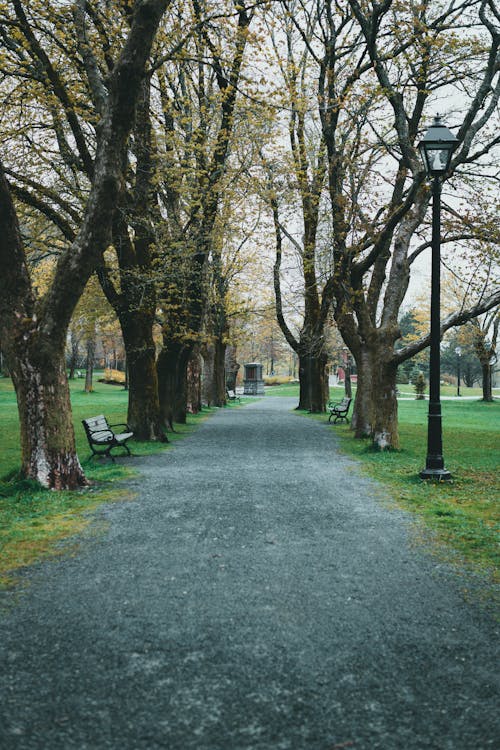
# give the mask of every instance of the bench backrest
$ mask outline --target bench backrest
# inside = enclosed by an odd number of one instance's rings
[[[85,427],[90,433],[102,431],[109,431],[109,426],[106,417],[103,415],[100,415],[93,417],[82,420]]]
[[[336,404],[332,404],[335,410],[335,412],[346,411],[348,410],[352,399],[348,397],[344,397],[340,402]]]
[[[83,425],[89,442],[94,442],[95,444],[112,442],[114,439],[114,433],[110,428],[104,415],[98,415],[98,416],[82,420]]]

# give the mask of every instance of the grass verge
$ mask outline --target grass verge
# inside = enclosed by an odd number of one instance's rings
[[[20,479],[18,473],[20,458],[18,421],[15,395],[10,380],[0,379],[0,589],[14,584],[20,569],[47,558],[69,553],[71,537],[82,534],[92,521],[96,509],[104,503],[128,500],[131,496],[120,482],[134,474],[125,458],[114,463],[106,459],[89,459],[90,453],[80,419],[104,412],[111,422],[125,421],[127,406],[127,393],[123,389],[99,383],[92,394],[83,393],[81,380],[70,383],[77,448],[86,475],[92,483],[90,487],[74,492],[54,492],[45,490],[36,483]],[[131,441],[129,445],[133,455],[145,455],[169,449],[196,428],[215,409],[204,409],[199,415],[189,415],[187,425],[175,425],[176,433],[168,433],[169,443],[161,444]]]
[[[439,484],[420,480],[418,473],[425,466],[427,431],[427,402],[413,400],[399,402],[399,419],[401,450],[386,452],[375,451],[369,441],[355,440],[348,425],[336,425],[330,428],[340,440],[341,450],[359,460],[367,473],[385,485],[398,506],[415,514],[424,521],[431,534],[426,535],[426,541],[437,543],[440,553],[456,563],[470,565],[494,584],[500,581],[500,558],[498,540],[500,524],[500,487],[498,471],[500,460],[500,402],[486,403],[479,401],[446,401],[442,402],[443,420],[443,449],[446,466],[453,476],[453,481]],[[313,417],[326,422],[324,415]]]

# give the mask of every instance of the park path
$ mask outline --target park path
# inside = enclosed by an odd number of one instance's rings
[[[221,410],[170,452],[134,460],[141,475],[131,483],[136,499],[104,507],[99,533],[83,538],[75,556],[34,567],[21,591],[3,595],[0,617],[0,747],[4,750],[104,750],[333,750],[343,748],[358,750],[482,750],[499,747],[497,651],[498,626],[482,606],[464,600],[460,587],[466,585],[415,543],[407,515],[385,506],[382,488],[360,474],[355,462],[336,453],[333,427],[294,415],[291,400],[268,397],[239,409]]]

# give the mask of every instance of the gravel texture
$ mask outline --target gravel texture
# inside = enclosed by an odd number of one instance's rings
[[[382,488],[360,474],[354,462],[336,453],[332,427],[293,415],[291,400],[267,396],[240,409],[221,410],[170,452],[133,460],[141,474],[131,484],[137,499],[106,506],[101,514],[108,526],[99,534],[82,539],[77,555],[37,566],[27,573],[21,590],[3,595],[0,622],[0,748],[9,749],[224,750],[423,750],[480,750],[500,747],[497,662],[498,625],[485,609],[464,599],[460,590],[468,581],[456,577],[412,541],[411,522],[404,513],[384,506]]]

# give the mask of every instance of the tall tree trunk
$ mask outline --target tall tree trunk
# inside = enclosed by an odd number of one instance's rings
[[[236,346],[228,345],[226,348],[225,362],[226,378],[226,387],[230,390],[236,391],[237,375],[241,365],[237,362],[236,355]]]
[[[482,400],[488,402],[493,402],[492,385],[492,368],[491,364],[487,361],[481,360],[482,374],[482,389],[483,395]]]
[[[172,427],[173,422],[185,425],[187,410],[187,367],[192,350],[192,346],[177,342],[170,342],[163,346],[158,358],[157,365],[160,408],[160,414],[164,425]]]
[[[96,343],[94,334],[88,338],[87,342],[86,353],[86,369],[85,388],[85,392],[90,393],[93,391],[93,373],[95,354]]]
[[[187,370],[187,412],[194,414],[198,413],[201,409],[201,355],[199,345],[196,345],[189,360]]]
[[[79,353],[79,342],[78,338],[75,333],[74,330],[70,330],[70,346],[69,369],[69,379],[71,380],[75,378],[75,371],[76,371]]]
[[[299,403],[297,409],[302,410],[307,410],[316,413],[324,412],[326,409],[325,401],[327,385],[326,365],[327,359],[324,353],[317,355],[302,351],[299,355]]]
[[[374,446],[381,450],[390,449],[399,449],[398,412],[396,377],[397,373],[397,366],[391,362],[387,362],[376,370],[375,378],[373,379],[372,400],[372,410],[373,420],[372,437]]]
[[[68,382],[66,374],[64,352],[54,351],[49,345],[41,346],[38,338],[36,346],[26,347],[11,359],[14,364],[11,372],[17,398],[20,423],[21,455],[21,467],[22,475],[52,489],[76,488],[87,484],[76,450]],[[49,356],[39,356],[44,350]]]
[[[201,351],[203,359],[202,395],[202,401],[209,406],[216,404],[217,395],[214,372],[215,348],[213,344],[205,344]]]
[[[156,366],[156,350],[152,332],[152,316],[139,310],[133,310],[120,315],[120,322],[126,351],[128,398],[128,407],[127,422],[136,439],[146,441],[153,441],[166,442],[167,439],[162,428],[158,390],[158,378]]]
[[[356,398],[354,404],[351,426],[355,433],[355,438],[364,438],[372,436],[372,409],[373,369],[374,365],[372,356],[366,347],[362,347],[356,358],[357,374],[357,385]]]
[[[362,345],[356,358],[357,372],[357,388],[352,423],[356,438],[371,437],[374,445],[381,450],[390,448],[399,449],[398,420],[398,407],[396,393],[396,384],[397,366],[393,360],[393,353],[390,345],[383,346],[377,337],[372,340],[371,345]]]
[[[225,366],[226,344],[217,336],[214,346],[214,380],[216,395],[216,406],[224,406],[226,403],[226,389]]]

